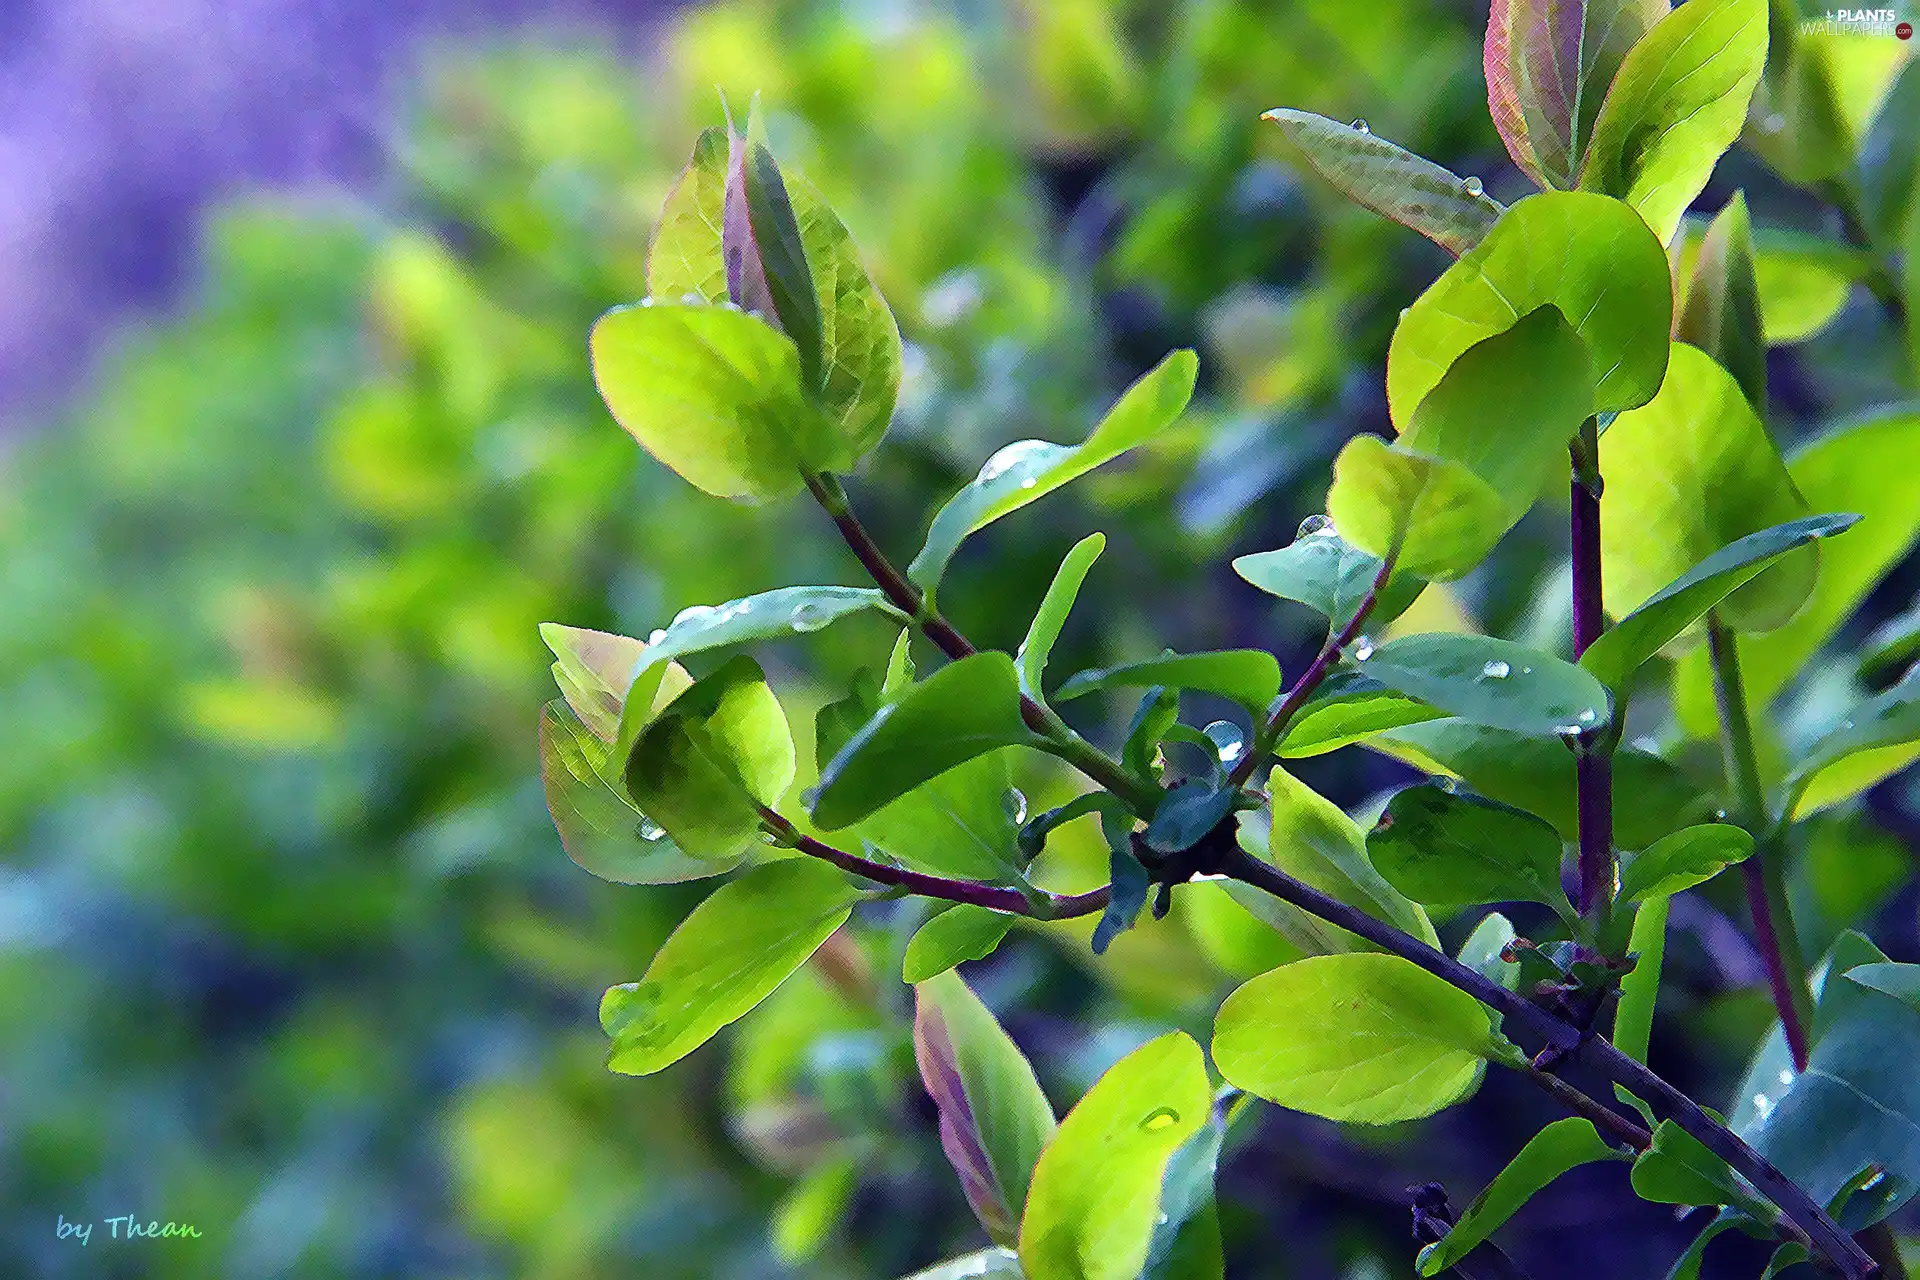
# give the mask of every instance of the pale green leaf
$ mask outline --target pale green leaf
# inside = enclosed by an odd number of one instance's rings
[[[1014,922],[1012,915],[965,903],[946,908],[932,917],[913,934],[905,953],[902,978],[910,984],[920,983],[947,971],[962,963],[980,959],[992,953]]]
[[[1417,1262],[1420,1276],[1434,1277],[1462,1259],[1516,1213],[1530,1199],[1565,1172],[1588,1163],[1627,1158],[1603,1141],[1591,1120],[1565,1117],[1548,1125],[1533,1136],[1460,1215],[1456,1223],[1442,1239],[1421,1249]]]
[[[1105,535],[1095,532],[1075,545],[1061,563],[1016,655],[1016,663],[1022,692],[1044,705],[1042,679],[1052,651],[1085,578],[1105,546]]]

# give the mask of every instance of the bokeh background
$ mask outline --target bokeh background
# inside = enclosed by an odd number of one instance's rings
[[[979,1244],[913,1069],[898,962],[913,910],[874,913],[733,1030],[660,1077],[609,1075],[594,1009],[604,987],[631,979],[708,884],[642,889],[600,883],[567,861],[543,810],[533,728],[551,689],[535,625],[549,619],[643,635],[686,605],[858,572],[815,510],[730,508],[654,466],[605,415],[586,371],[584,332],[600,310],[639,296],[650,221],[699,129],[758,93],[775,147],[838,206],[896,310],[911,353],[891,442],[849,484],[883,544],[909,555],[933,507],[1013,438],[1078,439],[1117,391],[1175,345],[1203,353],[1197,410],[1153,446],[979,538],[954,565],[942,603],[980,643],[1013,645],[1065,547],[1096,526],[1113,542],[1055,659],[1062,670],[1173,647],[1271,646],[1296,670],[1321,637],[1231,575],[1231,556],[1284,544],[1324,495],[1329,459],[1355,430],[1388,431],[1381,372],[1393,320],[1448,259],[1302,175],[1259,112],[1283,104],[1354,118],[1513,199],[1525,192],[1487,118],[1479,52],[1486,6],[1442,1],[732,0],[683,7],[632,0],[250,0],[6,0],[0,7],[0,970],[0,1277],[892,1278]],[[1498,1075],[1469,1106],[1418,1126],[1352,1131],[1267,1107],[1222,1168],[1222,1213],[1233,1277],[1368,1280],[1411,1275],[1405,1187],[1436,1178],[1463,1204],[1552,1111]],[[967,977],[1003,1016],[1062,1112],[1110,1061],[1165,1026],[1203,1027],[1230,983],[1287,958],[1285,943],[1199,886],[1097,959],[1076,927],[1019,932]],[[1770,1014],[1735,896],[1723,885],[1678,901],[1654,1061],[1706,1100],[1724,1099]],[[1810,951],[1858,923],[1897,960],[1920,960],[1912,870],[1920,814],[1910,775],[1808,825],[1794,880]],[[1573,1174],[1534,1202],[1503,1238],[1535,1276],[1658,1277],[1695,1227],[1632,1199],[1613,1166]],[[1839,287],[1821,333],[1771,354],[1774,430],[1785,440],[1914,390],[1898,336],[1865,292]],[[1458,589],[1424,598],[1402,628],[1462,626],[1565,645],[1561,517],[1541,511]],[[1869,232],[1895,244],[1913,198],[1920,73],[1906,72],[1879,116],[1860,167]],[[761,653],[798,720],[887,652],[884,629],[853,624]],[[1761,225],[1839,237],[1836,213],[1736,151],[1698,204],[1708,214],[1744,187]],[[1388,761],[1350,750],[1302,764],[1307,779],[1355,807],[1407,775]],[[196,1225],[197,1240],[58,1240],[55,1223],[126,1215]],[[1848,646],[1911,608],[1920,567],[1909,560],[1848,627]],[[1708,1275],[1753,1276],[1760,1254],[1720,1243]],[[1089,733],[1123,728],[1125,708],[1087,709]],[[1067,782],[1037,771],[1022,782],[1038,805]],[[1802,698],[1840,697],[1820,670]]]

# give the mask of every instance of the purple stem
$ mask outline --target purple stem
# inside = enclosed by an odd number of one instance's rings
[[[1603,598],[1600,509],[1597,452],[1597,423],[1589,419],[1573,452],[1574,476],[1571,487],[1571,532],[1573,643],[1576,660],[1601,636],[1606,626]],[[1582,915],[1592,915],[1609,905],[1614,885],[1613,814],[1611,751],[1607,746],[1584,737],[1576,743],[1576,772],[1579,845],[1577,907]]]

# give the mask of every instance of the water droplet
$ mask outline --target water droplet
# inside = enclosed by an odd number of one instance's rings
[[[1521,675],[1528,675],[1532,674],[1534,669],[1530,666],[1523,666],[1521,670]]]
[[[1870,1178],[1860,1184],[1859,1190],[1864,1191],[1872,1190],[1886,1180],[1886,1170],[1877,1170]]]
[[[1363,635],[1358,639],[1353,655],[1356,661],[1363,662],[1368,661],[1374,653],[1374,646],[1371,638]]]
[[[788,624],[792,630],[802,633],[808,633],[820,630],[827,625],[830,620],[827,610],[814,601],[802,601],[794,606],[789,616]]]
[[[1038,440],[1024,440],[1011,443],[1003,447],[990,456],[979,473],[975,483],[984,484],[996,480],[1013,468],[1052,448],[1047,442]],[[1023,484],[1022,488],[1031,488],[1032,484]]]
[[[650,645],[657,645],[666,639],[667,633],[665,629],[655,629],[650,633],[647,643]]]
[[[638,825],[638,834],[643,841],[656,842],[664,838],[666,834],[665,829],[651,819],[643,815]]]
[[[1321,513],[1317,513],[1308,516],[1300,522],[1296,534],[1296,538],[1304,538],[1322,536],[1333,536],[1336,532],[1331,516]]]
[[[1715,820],[1723,822],[1728,818],[1728,811],[1718,808],[1715,812]]]
[[[1215,744],[1217,756],[1221,763],[1231,765],[1241,757],[1245,748],[1245,737],[1239,726],[1228,720],[1216,720],[1206,725],[1201,732]]]
[[[1021,481],[1019,488],[1022,490],[1030,490],[1036,487],[1037,483],[1037,478],[1030,476]]]
[[[1023,792],[1017,788],[1010,787],[1003,794],[1001,799],[1003,811],[1011,822],[1018,824],[1025,822],[1028,812],[1028,802]]]
[[[1773,1102],[1764,1094],[1756,1094],[1751,1098],[1757,1114],[1762,1120],[1773,1110]]]
[[[1156,1225],[1164,1225],[1170,1220],[1169,1215],[1163,1212],[1157,1215],[1156,1220]]]
[[[1405,320],[1410,314],[1411,307],[1404,307],[1400,309],[1399,315],[1400,319]]]
[[[1565,737],[1578,737],[1582,732],[1582,727],[1578,724],[1562,724],[1554,726],[1553,732],[1557,735]]]
[[[1483,194],[1483,182],[1478,176],[1469,176],[1463,181],[1463,186],[1467,194],[1477,198]]]
[[[1597,713],[1595,709],[1591,708],[1583,708],[1579,714],[1578,719],[1583,724],[1592,724],[1597,718]]]
[[[1794,1073],[1789,1069],[1782,1069],[1778,1074],[1778,1081],[1783,1086],[1790,1086],[1794,1080]]]
[[[656,298],[648,297],[640,300],[638,305],[643,308],[651,308],[656,304]]]
[[[721,608],[715,619],[716,624],[722,624],[731,622],[750,613],[753,607],[751,601],[742,599],[729,602]]]
[[[703,295],[697,292],[690,291],[682,295],[681,301],[684,305],[695,306],[704,305],[706,301]]]
[[[1363,134],[1370,134],[1370,127],[1368,123],[1364,118],[1352,120],[1350,127],[1357,132]]]
[[[1483,678],[1492,679],[1504,679],[1508,677],[1511,669],[1509,664],[1503,660],[1492,660],[1484,664],[1481,674]]]
[[[1179,1120],[1178,1111],[1168,1107],[1160,1107],[1148,1114],[1140,1123],[1140,1128],[1147,1131],[1161,1130],[1174,1124]]]
[[[1769,134],[1777,134],[1783,131],[1786,125],[1786,117],[1780,113],[1771,113],[1763,118],[1760,123],[1762,131]]]
[[[669,626],[676,627],[684,625],[697,625],[705,622],[717,612],[713,607],[704,605],[694,605],[680,611],[674,618]]]

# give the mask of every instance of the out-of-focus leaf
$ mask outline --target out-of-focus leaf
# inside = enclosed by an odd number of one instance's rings
[[[1483,192],[1478,180],[1464,180],[1443,167],[1376,136],[1361,122],[1345,124],[1312,113],[1278,107],[1262,117],[1274,121],[1320,175],[1353,201],[1423,235],[1457,256],[1479,243],[1505,208]]]
[[[1061,563],[1030,625],[1026,636],[1016,653],[1016,664],[1022,692],[1044,705],[1042,679],[1051,653],[1085,578],[1105,546],[1105,535],[1095,532],[1075,545]]]
[[[1011,659],[1003,653],[982,652],[949,664],[884,707],[822,768],[821,781],[810,802],[814,820],[824,831],[853,824],[943,772],[996,748],[1028,741],[1031,735],[1021,718],[1018,683]]]
[[[1239,557],[1233,561],[1234,572],[1257,588],[1276,597],[1301,603],[1324,615],[1334,627],[1351,618],[1377,579],[1381,560],[1356,549],[1339,536],[1330,517],[1310,518],[1295,541],[1283,549]],[[1404,572],[1394,573],[1368,616],[1374,625],[1383,626],[1400,616],[1426,586],[1425,581]]]
[[[1560,882],[1563,845],[1557,832],[1543,820],[1505,805],[1427,783],[1397,792],[1366,841],[1369,858],[1382,877],[1403,894],[1426,907],[1450,907],[1519,900],[1546,903],[1564,914],[1568,911]]]
[[[1261,650],[1230,650],[1195,654],[1171,654],[1111,668],[1079,672],[1067,679],[1054,694],[1054,701],[1063,702],[1103,689],[1122,687],[1160,687],[1216,693],[1258,713],[1266,710],[1277,694],[1281,679],[1279,664],[1271,654]]]
[[[1620,197],[1638,209],[1663,243],[1671,239],[1682,214],[1705,185],[1719,159],[1738,137],[1768,54],[1768,10],[1766,0],[1696,0],[1663,17],[1626,56],[1601,108],[1580,176],[1580,187]]]
[[[1638,607],[1704,559],[1745,535],[1806,517],[1809,509],[1766,431],[1731,374],[1694,346],[1674,344],[1667,380],[1652,404],[1620,415],[1601,439],[1601,461],[1606,483],[1601,499],[1604,582],[1609,610],[1619,615]],[[1737,629],[1765,631],[1782,625],[1808,600],[1820,564],[1818,548],[1808,545],[1790,551],[1718,604],[1719,615]],[[1859,510],[1846,505],[1825,510]]]
[[[1920,670],[1916,670],[1895,686],[1855,707],[1843,723],[1807,748],[1784,787],[1778,808],[1794,821],[1860,793],[1920,757]]]
[[[1281,758],[1299,758],[1317,755],[1366,739],[1387,730],[1443,717],[1445,713],[1411,698],[1350,667],[1340,667],[1332,673],[1294,715],[1276,751]]]
[[[997,1246],[976,1253],[953,1259],[907,1277],[902,1280],[1024,1280],[1024,1274],[1019,1265],[1018,1255],[1009,1250]]]
[[[1769,50],[1769,67],[1754,96],[1743,141],[1790,181],[1808,187],[1842,176],[1852,168],[1876,113],[1881,109],[1907,56],[1906,47],[1883,32],[1836,29],[1846,24],[1796,25],[1798,9],[1777,12],[1772,34],[1780,46]]]
[[[1812,541],[1844,532],[1858,522],[1857,515],[1839,514],[1806,517],[1743,536],[1716,551],[1651,596],[1604,633],[1581,655],[1580,663],[1617,693],[1623,691],[1634,672],[1727,596],[1757,576],[1782,555]]]
[[[1437,633],[1402,637],[1375,648],[1357,664],[1362,674],[1451,715],[1486,727],[1533,735],[1573,734],[1604,727],[1611,715],[1611,701],[1605,687],[1583,668],[1521,645],[1491,637]]]
[[[1868,268],[1858,251],[1805,233],[1778,228],[1762,228],[1753,232],[1754,271],[1763,331],[1769,346],[1799,343],[1825,329],[1844,306],[1855,284]],[[1690,282],[1705,240],[1705,226],[1692,220],[1682,227],[1682,240],[1675,267],[1678,280]],[[1676,300],[1677,313],[1693,304],[1685,291]]]
[[[1671,270],[1660,242],[1632,209],[1590,192],[1547,192],[1517,202],[1478,246],[1460,259],[1417,300],[1398,323],[1389,352],[1387,391],[1392,420],[1403,431],[1412,423],[1415,410],[1464,352],[1548,304],[1557,307],[1586,345],[1594,374],[1593,411],[1612,412],[1648,403],[1659,389],[1666,367],[1672,308]]]
[[[1766,414],[1766,341],[1763,333],[1750,220],[1743,192],[1736,194],[1709,226],[1692,268],[1691,282],[1684,292],[1684,303],[1677,303],[1674,337],[1701,349],[1732,373],[1756,414]]]
[[[775,1208],[772,1223],[774,1255],[789,1267],[807,1263],[819,1253],[846,1212],[858,1182],[858,1168],[852,1154],[842,1154],[826,1159],[807,1171]]]
[[[1201,950],[1222,972],[1241,980],[1301,957],[1303,952],[1273,927],[1240,905],[1224,885],[1198,881],[1185,887],[1175,901],[1175,908]]]
[[[1422,1118],[1464,1099],[1478,1086],[1488,1057],[1499,1055],[1499,1036],[1479,1002],[1399,956],[1356,953],[1303,959],[1250,980],[1227,998],[1216,1015],[1213,1061],[1229,1083],[1281,1105],[1339,1121],[1380,1124]]]
[[[1493,0],[1482,58],[1492,118],[1514,162],[1543,188],[1573,187],[1608,88],[1630,50],[1668,11],[1666,0]]]
[[[1462,576],[1482,561],[1507,528],[1500,496],[1462,464],[1416,453],[1363,433],[1350,439],[1335,461],[1334,481],[1326,502],[1333,517],[1356,547],[1378,558],[1396,552],[1396,565],[1419,577],[1450,579]]]
[[[1032,439],[1007,445],[989,458],[974,481],[946,504],[935,516],[924,545],[906,572],[912,582],[931,596],[958,546],[973,533],[1065,485],[1159,434],[1181,416],[1192,396],[1199,364],[1193,352],[1184,350],[1173,353],[1133,384],[1083,443],[1070,447]]]
[[[1654,897],[1667,897],[1706,882],[1726,867],[1742,861],[1753,853],[1753,837],[1740,828],[1724,823],[1707,823],[1676,831],[1627,859],[1621,867],[1618,897],[1621,902],[1632,902]]]
[[[916,986],[915,1051],[923,1081],[939,1109],[942,1144],[981,1223],[998,1243],[1011,1246],[1015,1241],[1037,1159],[1055,1133],[1054,1115],[1028,1061],[990,1012],[956,974],[946,972]]]
[[[1603,1141],[1591,1121],[1580,1118],[1561,1118],[1536,1133],[1461,1214],[1455,1225],[1438,1241],[1423,1247],[1416,1260],[1420,1276],[1435,1277],[1480,1245],[1542,1189],[1569,1170],[1592,1162],[1627,1158]]]
[[[688,916],[659,949],[641,981],[610,987],[600,1004],[600,1021],[612,1042],[607,1066],[616,1072],[645,1076],[673,1064],[759,1003],[815,952],[848,917],[858,893],[843,873],[824,863],[802,858],[767,863],[720,887]]]
[[[776,803],[793,781],[796,766],[793,740],[785,715],[756,663],[742,655],[697,682],[642,731],[626,764],[626,788],[633,801],[687,853],[719,861],[738,857],[754,847],[761,831],[760,806]]]
[[[947,971],[964,962],[980,959],[992,953],[1014,922],[1012,916],[982,907],[962,903],[947,908],[932,917],[916,931],[910,940],[904,957],[903,978],[908,984],[918,984]]]
[[[1201,1047],[1184,1033],[1174,1032],[1146,1043],[1108,1069],[1061,1123],[1036,1166],[1020,1232],[1020,1258],[1030,1280],[1135,1280],[1147,1262],[1169,1160],[1210,1120],[1211,1096]]]

